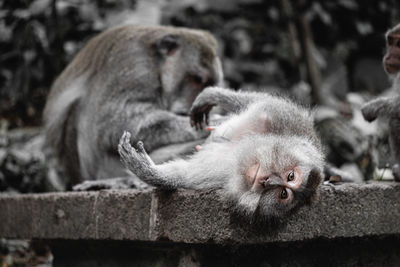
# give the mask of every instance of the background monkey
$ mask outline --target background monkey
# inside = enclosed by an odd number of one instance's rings
[[[400,69],[400,23],[386,33],[386,53],[383,58],[383,67],[390,77],[394,79],[393,85],[393,89],[395,89],[397,95],[388,97],[380,97],[365,104],[362,109],[362,114],[367,121],[374,121],[377,117],[388,118],[389,142],[394,163],[392,169],[395,180],[400,181],[400,137],[399,133],[400,129],[400,98],[399,94],[400,90],[400,77],[399,73]]]
[[[229,112],[239,112],[217,127],[199,152],[194,153],[188,160],[179,159],[162,164],[156,165],[147,154],[141,141],[137,143],[137,151],[130,144],[130,134],[126,131],[121,138],[119,146],[119,152],[125,165],[140,178],[150,184],[164,188],[171,189],[180,187],[196,189],[211,188],[221,188],[233,201],[237,210],[246,217],[255,218],[278,219],[290,214],[302,205],[311,203],[315,196],[317,187],[321,183],[324,160],[319,141],[313,128],[313,119],[309,111],[285,99],[261,93],[243,93],[215,87],[209,87],[198,96],[193,104],[191,111],[191,123],[200,129],[213,105],[219,105]]]
[[[169,27],[153,27],[123,26],[105,32],[92,39],[81,51],[63,72],[53,85],[45,107],[44,116],[47,144],[55,150],[73,184],[86,180],[125,176],[125,171],[119,160],[116,149],[121,132],[128,128],[133,134],[134,140],[144,140],[149,152],[168,144],[192,141],[204,137],[205,133],[198,133],[189,126],[188,112],[191,104],[204,87],[220,83],[222,79],[222,72],[219,60],[216,54],[216,40],[208,33],[203,31]]]

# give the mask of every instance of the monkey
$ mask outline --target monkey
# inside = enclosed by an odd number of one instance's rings
[[[116,149],[121,132],[128,128],[134,140],[143,140],[146,144],[146,149],[150,152],[167,145],[183,143],[205,138],[207,133],[197,132],[189,126],[189,109],[196,96],[207,86],[220,84],[223,78],[221,65],[217,52],[217,42],[210,33],[200,30],[162,26],[137,26],[129,25],[111,29],[91,39],[55,81],[48,96],[43,115],[46,140],[46,147],[50,147],[57,155],[72,185],[88,180],[94,180],[126,176],[126,172],[121,163]]]
[[[393,89],[396,91],[397,95],[389,97],[380,97],[364,104],[361,110],[364,118],[368,121],[371,122],[378,118],[384,118],[388,119],[389,142],[393,164],[392,169],[394,178],[396,181],[400,181],[400,138],[399,134],[400,128],[400,97],[399,93],[400,89],[400,31],[400,23],[385,33],[386,40],[386,52],[383,58],[383,63],[384,69],[389,76],[389,77],[393,79]]]
[[[187,188],[192,189],[203,189],[218,188],[231,202],[236,212],[251,220],[274,221],[280,220],[293,213],[305,204],[310,204],[315,200],[317,189],[323,178],[324,158],[319,140],[314,130],[312,114],[309,110],[294,103],[287,99],[265,93],[234,91],[218,87],[208,87],[198,95],[191,108],[191,125],[198,129],[203,128],[203,124],[208,124],[208,114],[213,107],[218,105],[232,115],[219,125],[212,128],[211,134],[201,148],[188,159],[178,159],[156,165],[146,152],[143,142],[139,141],[134,149],[130,142],[130,133],[125,131],[121,137],[118,149],[122,161],[126,167],[147,183],[165,189]]]

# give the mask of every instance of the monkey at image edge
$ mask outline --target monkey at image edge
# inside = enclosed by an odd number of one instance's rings
[[[134,141],[143,140],[146,144],[146,149],[150,152],[171,144],[189,143],[191,145],[179,148],[177,154],[185,153],[196,145],[189,142],[206,138],[207,133],[193,130],[189,124],[188,111],[195,97],[207,86],[219,84],[222,80],[222,72],[220,63],[216,53],[216,40],[206,31],[160,26],[153,27],[135,26],[122,26],[107,31],[91,39],[55,81],[48,97],[44,112],[44,120],[46,136],[46,145],[50,154],[55,153],[65,172],[67,188],[84,181],[93,180],[105,181],[104,179],[114,177],[131,177],[122,166],[117,151],[118,140],[125,129],[132,132]],[[118,184],[89,184],[79,189],[104,188],[118,186]],[[137,181],[127,187],[139,187],[144,185]],[[161,157],[160,161],[166,161],[171,155],[167,154],[165,159]],[[129,179],[125,181],[136,181]]]
[[[383,65],[386,72],[393,81],[392,89],[393,89],[395,95],[383,97],[379,97],[365,104],[362,108],[362,113],[365,119],[370,122],[375,120],[378,118],[383,119],[387,119],[389,142],[392,160],[391,164],[394,178],[396,181],[400,181],[400,137],[399,133],[400,129],[400,95],[399,97],[400,89],[400,23],[386,32],[386,52],[383,58]]]

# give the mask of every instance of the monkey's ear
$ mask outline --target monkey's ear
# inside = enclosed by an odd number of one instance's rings
[[[177,50],[179,47],[181,43],[181,37],[178,35],[170,34],[163,37],[163,38],[156,42],[154,46],[156,50],[157,54],[158,54],[162,57],[165,57],[173,55]]]

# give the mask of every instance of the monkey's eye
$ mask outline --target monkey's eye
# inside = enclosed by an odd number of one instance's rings
[[[280,194],[280,198],[282,199],[286,199],[288,197],[288,193],[285,188],[283,188]]]
[[[191,78],[194,83],[198,84],[202,84],[202,77],[201,77],[198,75],[192,75]]]
[[[216,82],[212,79],[211,79],[207,80],[207,82],[203,85],[206,87],[215,85]]]
[[[393,37],[392,36],[388,36],[387,39],[387,43],[390,47],[393,43]]]
[[[292,171],[288,174],[288,178],[287,176],[288,181],[293,181],[294,179],[294,172]]]

